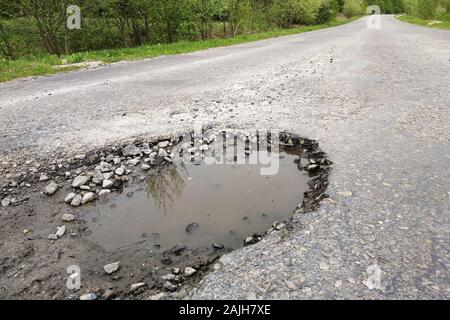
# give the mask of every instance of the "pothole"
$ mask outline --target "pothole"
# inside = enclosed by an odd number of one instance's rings
[[[120,190],[120,194],[111,194],[97,202],[94,207],[81,217],[87,221],[87,238],[109,251],[134,246],[143,246],[161,252],[182,245],[189,249],[201,249],[205,252],[219,248],[235,249],[243,246],[246,238],[254,234],[263,235],[275,222],[286,223],[293,216],[293,210],[303,201],[303,193],[308,190],[309,173],[296,163],[299,159],[299,150],[293,146],[280,148],[280,150],[271,154],[275,173],[268,175],[262,175],[262,168],[269,168],[254,160],[267,156],[267,150],[258,150],[258,142],[245,144],[245,140],[237,139],[235,144],[243,144],[242,152],[234,152],[234,140],[226,151],[230,152],[227,163],[207,164],[204,158],[223,150],[221,142],[214,142],[196,159],[174,157],[174,164],[152,170]],[[171,152],[179,155],[179,146],[175,146]]]
[[[30,216],[40,217],[46,213],[51,224],[43,236],[24,230],[30,240],[46,241],[61,254],[71,242],[66,260],[58,262],[66,268],[76,262],[83,271],[83,289],[109,299],[113,290],[116,297],[148,298],[152,294],[158,297],[179,298],[215,265],[215,261],[224,254],[240,247],[258,242],[267,234],[281,232],[288,235],[291,218],[296,214],[316,209],[323,198],[328,197],[325,193],[331,163],[316,142],[290,133],[242,132],[219,132],[208,129],[198,133],[152,138],[137,138],[74,156],[59,156],[56,160],[40,159],[27,162],[37,167],[13,183],[18,186],[12,191],[1,191],[2,206],[15,212],[26,210]],[[26,190],[33,185],[43,193],[29,197]],[[48,285],[46,291],[59,292],[59,287]],[[67,289],[68,296],[78,295]]]

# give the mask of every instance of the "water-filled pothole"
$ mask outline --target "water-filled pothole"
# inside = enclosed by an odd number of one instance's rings
[[[293,210],[303,201],[303,194],[308,188],[308,172],[299,169],[296,163],[299,158],[299,150],[295,148],[281,148],[278,153],[273,153],[271,157],[279,157],[276,174],[270,175],[261,175],[262,164],[249,164],[249,159],[253,156],[263,156],[266,151],[258,151],[255,145],[250,144],[251,151],[239,154],[228,164],[197,164],[190,161],[178,162],[147,173],[145,180],[124,187],[119,194],[98,202],[85,216],[90,233],[87,238],[108,250],[113,250],[136,245],[145,246],[154,250],[166,251],[180,244],[190,249],[219,247],[223,246],[234,249],[243,246],[244,240],[251,234],[262,234],[270,228],[275,221],[289,220],[293,214]],[[208,151],[217,150],[217,142],[209,145]]]
[[[183,284],[195,283],[216,259],[225,253],[242,246],[258,242],[266,233],[279,232],[288,227],[294,212],[300,213],[314,210],[325,196],[330,164],[316,142],[287,133],[263,135],[212,133],[208,131],[200,134],[186,134],[176,138],[145,140],[135,140],[130,144],[110,146],[86,156],[91,173],[87,173],[91,195],[96,192],[90,205],[78,215],[83,225],[80,229],[84,239],[94,244],[106,255],[109,262],[116,261],[129,265],[138,262],[145,274],[139,278],[158,290],[175,291]],[[90,194],[81,187],[81,195],[83,199]],[[194,268],[195,277],[191,271],[186,272],[185,267]]]

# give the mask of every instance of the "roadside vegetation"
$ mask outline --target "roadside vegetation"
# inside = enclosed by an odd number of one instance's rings
[[[405,11],[406,15],[398,16],[398,19],[402,21],[428,27],[444,29],[450,30],[450,0],[405,0]]]
[[[100,61],[106,63],[110,63],[125,60],[132,60],[191,52],[215,47],[231,45],[306,32],[317,30],[323,28],[337,26],[354,20],[359,17],[348,18],[342,17],[338,17],[327,23],[308,26],[302,26],[289,29],[280,29],[264,32],[249,34],[244,34],[229,38],[224,38],[210,39],[203,41],[181,41],[173,43],[167,43],[141,46],[130,48],[109,49],[74,53],[69,55],[64,54],[60,56],[49,54],[30,55],[13,59],[4,58],[0,60],[0,82],[6,81],[21,77],[52,74],[60,72],[69,71],[78,69],[83,66],[74,66],[70,64],[94,61]]]
[[[405,11],[405,3],[416,0],[204,0],[79,0],[75,1],[63,0],[0,0],[0,81],[5,81],[21,77],[47,74],[76,69],[72,64],[91,61],[113,62],[189,52],[209,48],[234,44],[309,31],[342,24],[366,13],[366,6],[373,4],[379,5],[384,13],[400,13]],[[65,10],[74,3],[81,8],[81,29],[68,30],[66,22],[72,15]]]
[[[362,9],[343,14],[346,0],[92,0],[80,0],[76,1],[60,0],[0,0],[0,81],[5,81],[20,77],[48,74],[75,69],[71,64],[92,61],[112,62],[181,53],[298,33],[339,25],[362,13]],[[66,21],[72,14],[66,12],[67,7],[74,3],[81,8],[81,28],[70,30],[66,27]]]

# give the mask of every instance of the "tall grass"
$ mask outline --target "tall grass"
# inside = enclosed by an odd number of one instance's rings
[[[337,18],[326,24],[306,26],[302,26],[290,29],[279,29],[267,32],[242,35],[232,38],[222,38],[203,41],[185,41],[168,44],[147,45],[133,48],[112,49],[93,51],[81,52],[70,55],[64,55],[60,57],[46,54],[25,56],[14,60],[0,59],[0,82],[8,81],[16,78],[40,75],[47,75],[77,69],[69,64],[91,61],[101,61],[108,63],[124,60],[132,60],[155,57],[163,55],[170,55],[179,54],[217,47],[226,46],[248,42],[301,33],[329,27],[338,26],[356,19],[357,17],[351,19],[341,18]],[[65,63],[70,65],[64,67]]]

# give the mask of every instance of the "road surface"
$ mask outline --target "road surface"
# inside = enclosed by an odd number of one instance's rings
[[[97,69],[15,81],[0,85],[0,153],[12,156],[18,147],[32,154],[53,152],[57,147],[79,153],[115,140],[146,133],[162,133],[194,123],[213,124],[218,127],[285,129],[317,140],[334,163],[328,191],[329,197],[317,212],[294,216],[294,231],[269,236],[261,243],[235,251],[221,259],[220,269],[208,275],[190,295],[194,298],[267,298],[271,299],[354,298],[450,298],[449,263],[450,223],[450,31],[429,29],[400,22],[392,16],[383,16],[381,30],[371,30],[366,27],[366,18],[342,26],[296,35],[181,55],[115,64]]]

